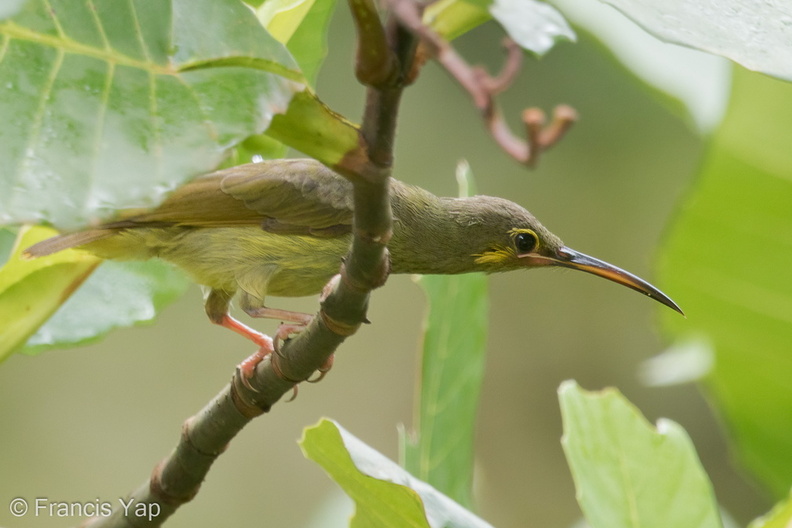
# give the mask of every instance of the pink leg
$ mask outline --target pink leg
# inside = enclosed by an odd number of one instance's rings
[[[272,339],[240,322],[229,315],[225,313],[217,324],[221,326],[229,329],[250,340],[260,347],[272,349]]]

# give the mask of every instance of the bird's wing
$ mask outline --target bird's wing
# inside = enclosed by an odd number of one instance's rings
[[[103,227],[124,228],[158,225],[175,225],[207,227],[260,226],[270,231],[299,234],[336,235],[350,232],[352,220],[352,190],[349,182],[314,160],[295,159],[271,161],[244,165],[216,172],[197,179],[178,189],[157,208],[149,212],[133,215]]]

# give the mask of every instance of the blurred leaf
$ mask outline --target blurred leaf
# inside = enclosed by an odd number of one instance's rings
[[[563,40],[575,41],[576,37],[574,32],[560,13],[553,6],[534,0],[493,0],[489,8],[490,13],[504,28],[512,39],[523,48],[538,55],[543,55],[553,47],[556,42]]]
[[[714,362],[714,351],[710,342],[701,336],[688,338],[675,343],[660,354],[650,358],[642,363],[639,376],[644,384],[648,386],[666,386],[691,382],[699,380],[708,374],[712,369]]]
[[[656,430],[615,388],[596,393],[584,391],[573,380],[562,383],[559,390],[564,432],[562,444],[575,481],[578,501],[592,528],[718,528],[722,527],[710,482],[701,466],[689,437],[682,427],[670,420],[659,419]]]
[[[86,278],[102,260],[85,253],[72,250],[66,250],[53,255],[29,261],[21,260],[21,252],[31,245],[57,234],[53,229],[42,227],[33,227],[20,230],[10,258],[0,270],[0,361],[5,359],[23,344],[38,327],[55,312],[58,308]]]
[[[260,5],[256,11],[259,19],[273,37],[286,46],[298,64],[305,77],[313,85],[322,62],[327,54],[327,31],[330,19],[335,7],[335,0],[268,0]]]
[[[723,58],[680,46],[670,46],[649,34],[613,8],[599,1],[554,0],[554,5],[558,7],[568,19],[580,29],[592,33],[621,62],[636,76],[651,87],[674,100],[667,106],[676,113],[680,113],[680,102],[684,119],[690,117],[698,130],[708,133],[719,124],[728,102],[730,74],[730,62]]]
[[[727,57],[749,69],[792,81],[792,63],[789,59],[792,48],[792,5],[784,2],[758,2],[754,0],[724,0],[716,3],[681,0],[666,0],[662,2],[651,0],[602,0],[621,11],[650,33],[664,41],[682,45]]]
[[[439,0],[428,5],[424,11],[423,21],[441,36],[447,40],[452,40],[490,20],[492,16],[486,8],[463,0]]]
[[[105,261],[90,277],[28,341],[21,352],[29,355],[54,348],[83,344],[97,339],[113,329],[152,321],[162,308],[174,301],[183,293],[189,284],[183,274],[166,263],[156,259],[144,262],[125,262]]]
[[[1,23],[0,83],[5,95],[0,101],[0,156],[4,160],[0,172],[0,224],[45,220],[66,227],[83,225],[98,217],[108,217],[119,208],[151,206],[189,177],[214,169],[229,146],[267,127],[275,113],[285,111],[293,93],[303,89],[303,78],[287,51],[262,28],[251,11],[236,0],[172,0],[152,3],[139,0],[121,4],[105,0],[89,4],[59,0],[30,0],[16,16]]]
[[[562,15],[552,6],[536,0],[441,0],[427,7],[424,14],[424,22],[446,39],[451,40],[459,36],[494,17],[504,28],[512,39],[524,49],[539,55],[545,54],[560,40],[575,40],[575,35]]]
[[[786,495],[792,482],[792,451],[789,447],[792,436],[792,384],[788,381],[792,366],[792,191],[792,151],[788,148],[792,130],[792,89],[791,85],[736,68],[733,97],[725,122],[713,138],[697,184],[679,214],[662,251],[658,273],[665,291],[669,291],[686,311],[687,320],[664,317],[665,326],[680,339],[703,334],[714,346],[714,366],[705,384],[729,426],[740,458],[779,498]]]
[[[300,444],[305,456],[321,465],[356,503],[356,513],[349,523],[352,528],[392,528],[415,527],[436,528],[487,527],[491,526],[427,484],[413,477],[397,465],[355,437],[331,420],[323,419],[315,426],[305,429]]]
[[[787,499],[779,503],[767,514],[753,521],[749,524],[748,528],[789,528],[792,524],[792,493],[787,498]]]
[[[409,437],[402,437],[403,458],[405,467],[410,473],[430,484],[464,506],[470,507],[473,475],[475,425],[481,385],[484,373],[489,308],[486,276],[482,274],[430,275],[417,277],[427,296],[427,313],[425,319],[414,428]],[[468,189],[474,185],[468,164],[458,166],[457,172],[461,187]]]

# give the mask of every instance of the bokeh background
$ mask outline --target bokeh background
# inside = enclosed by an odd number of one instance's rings
[[[405,96],[398,133],[396,177],[443,195],[455,194],[454,166],[461,157],[470,161],[481,193],[506,197],[526,206],[569,245],[652,280],[652,262],[672,214],[692,182],[705,145],[668,101],[634,78],[595,41],[580,31],[578,44],[561,44],[540,61],[528,59],[518,82],[500,99],[516,127],[521,109],[534,105],[549,109],[560,102],[573,105],[582,117],[566,139],[543,157],[537,170],[527,171],[508,158],[492,143],[465,93],[432,63]],[[769,508],[769,501],[732,464],[720,425],[695,385],[645,388],[636,375],[641,363],[667,346],[658,328],[659,305],[631,291],[583,273],[541,270],[493,276],[487,373],[478,417],[476,494],[479,514],[496,526],[567,527],[581,518],[560,443],[561,421],[555,391],[563,380],[573,378],[590,390],[615,385],[653,421],[664,416],[681,423],[691,435],[721,503],[741,525]],[[45,497],[52,501],[115,501],[142,483],[176,443],[182,422],[209,401],[231,377],[235,364],[253,351],[240,338],[207,323],[197,286],[150,326],[115,331],[99,344],[32,357],[14,356],[0,366],[0,525],[10,527],[74,526],[75,519],[12,517],[6,505],[15,497]],[[328,415],[390,458],[398,458],[397,427],[410,424],[424,296],[408,276],[394,276],[373,298],[367,326],[338,352],[334,370],[320,385],[303,385],[296,401],[280,405],[245,429],[214,466],[196,499],[170,519],[169,526],[344,526],[346,513],[338,508],[338,491],[321,469],[303,458],[296,442],[303,428]],[[318,95],[334,109],[356,121],[362,113],[363,91],[352,78],[354,35],[347,11],[340,6],[332,22],[329,57],[318,80]],[[493,71],[501,64],[500,32],[492,23],[459,40],[459,49],[470,62],[485,64]],[[315,312],[316,299],[278,300],[277,307]],[[275,324],[263,322],[256,327],[273,332]]]

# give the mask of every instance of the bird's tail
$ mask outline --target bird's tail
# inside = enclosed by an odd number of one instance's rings
[[[50,255],[66,249],[80,246],[108,238],[118,233],[116,229],[92,229],[90,230],[60,235],[42,241],[24,250],[23,257],[31,259]]]

